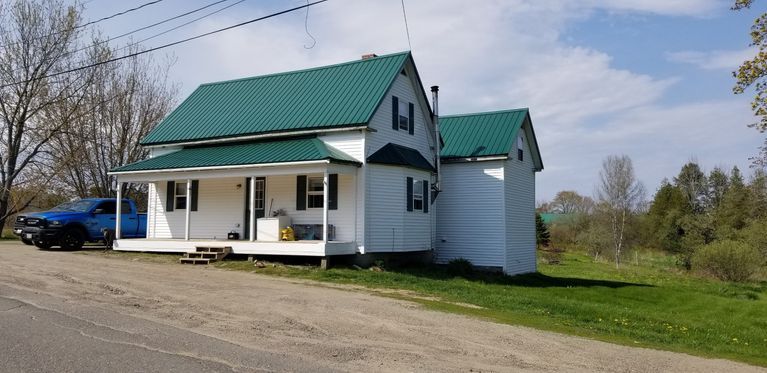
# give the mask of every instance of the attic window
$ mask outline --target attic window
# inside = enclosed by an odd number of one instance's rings
[[[407,76],[407,74],[404,68],[401,72],[402,75]]]
[[[409,103],[403,100],[400,100],[398,105],[399,105],[398,111],[399,115],[399,129],[404,130],[409,130]]]
[[[523,154],[524,144],[524,140],[522,136],[520,136],[518,137],[517,146],[517,153],[518,159],[519,161],[523,161]]]

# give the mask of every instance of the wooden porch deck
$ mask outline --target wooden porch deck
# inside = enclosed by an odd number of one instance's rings
[[[356,246],[355,242],[335,241],[328,242],[307,240],[297,241],[261,241],[229,240],[193,239],[189,240],[179,239],[124,239],[114,240],[113,249],[117,251],[162,252],[183,253],[194,252],[196,246],[227,246],[232,248],[231,253],[236,254],[270,255],[315,256],[348,255],[356,254]]]

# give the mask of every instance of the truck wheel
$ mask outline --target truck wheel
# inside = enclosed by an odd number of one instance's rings
[[[60,235],[59,240],[62,249],[67,250],[78,250],[82,248],[84,244],[84,239],[82,233],[78,229],[70,228],[65,231]]]
[[[23,238],[21,238],[21,242],[22,242],[26,245],[34,245],[34,242],[30,240]]]
[[[34,241],[34,245],[38,248],[43,250],[47,250],[51,248],[51,243],[46,241]]]

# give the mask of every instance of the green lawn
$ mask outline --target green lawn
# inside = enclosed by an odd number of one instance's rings
[[[477,316],[504,323],[523,325],[629,345],[679,351],[703,356],[727,358],[767,366],[767,282],[756,284],[735,284],[706,279],[681,272],[675,268],[673,258],[658,254],[647,254],[639,257],[640,266],[626,265],[617,271],[611,263],[595,263],[586,255],[567,252],[561,265],[539,264],[540,273],[513,277],[497,275],[475,275],[468,279],[448,276],[444,268],[433,266],[389,269],[383,272],[345,268],[337,268],[324,271],[314,268],[280,266],[255,269],[252,263],[231,260],[217,263],[218,268],[253,271],[265,274],[363,286],[376,289],[396,289],[405,291],[384,294],[413,300],[434,309]]]

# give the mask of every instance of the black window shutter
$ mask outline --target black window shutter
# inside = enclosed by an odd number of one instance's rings
[[[190,205],[191,211],[197,211],[198,209],[198,196],[199,184],[199,180],[192,180],[191,187],[191,203]]]
[[[167,181],[166,200],[166,212],[170,212],[174,210],[174,202],[175,190],[175,181]]]
[[[297,176],[296,195],[296,210],[306,210],[307,175],[299,175]]]
[[[429,210],[429,183],[427,180],[423,180],[422,184],[423,188],[422,194],[423,196],[423,212],[428,214]]]
[[[331,210],[338,210],[338,174],[330,174],[329,177],[328,194],[329,192],[328,199],[328,208]]]
[[[407,193],[406,197],[407,201],[407,211],[413,211],[413,178],[407,176],[406,181],[406,187]]]
[[[397,130],[399,129],[399,108],[398,99],[396,96],[392,96],[392,129]]]
[[[409,103],[409,127],[408,131],[410,135],[414,135],[414,105],[413,103]]]

